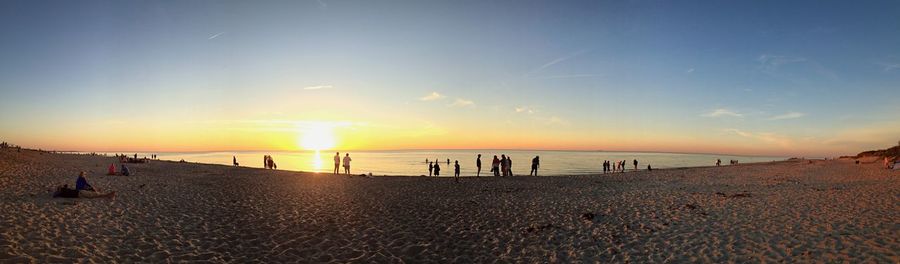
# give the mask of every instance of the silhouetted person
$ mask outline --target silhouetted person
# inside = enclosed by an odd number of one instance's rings
[[[434,175],[435,177],[439,177],[440,173],[440,169],[439,162],[435,162],[433,170],[434,170]]]
[[[460,171],[460,166],[458,160],[457,160],[455,161],[454,162],[454,173],[455,181],[457,182],[459,181]]]
[[[266,168],[267,169],[268,155],[264,155],[263,160],[264,168]]]
[[[717,159],[716,162],[716,166],[720,166],[721,162],[721,159]]]
[[[450,160],[448,157],[447,162],[448,166],[450,164]]]
[[[334,162],[334,170],[333,174],[339,174],[340,172],[339,168],[340,166],[341,159],[338,151],[336,154],[333,158]]]
[[[647,165],[647,170],[650,171],[652,171],[652,168],[650,164]]]
[[[508,156],[507,159],[507,167],[508,175],[510,176],[514,176],[513,172],[512,171],[512,162],[511,157]]]
[[[233,165],[235,166],[239,166],[238,161],[237,163],[236,158],[237,157],[233,156]]]
[[[352,159],[349,157],[349,153],[346,153],[344,158],[343,159],[343,166],[345,170],[345,173],[349,175],[350,173],[350,163]]]
[[[498,176],[500,176],[500,166],[501,162],[495,154],[492,161],[492,167],[491,171],[492,171],[495,177]]]
[[[508,164],[507,157],[504,155],[506,154],[501,154],[500,164],[502,177],[503,176],[508,176]]]
[[[434,166],[432,162],[429,162],[428,165],[429,176],[430,178],[433,174],[433,170]]]
[[[638,162],[635,158],[633,161],[634,169],[637,170],[638,166]]]
[[[533,158],[531,166],[530,177],[533,173],[534,176],[537,176],[539,165],[539,156],[535,156],[535,158]]]
[[[476,177],[479,177],[482,166],[481,158],[481,154],[478,154],[476,161],[477,172]]]

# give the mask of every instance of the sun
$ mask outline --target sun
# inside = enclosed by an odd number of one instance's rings
[[[301,147],[307,150],[323,150],[332,149],[335,144],[335,139],[333,135],[331,126],[326,124],[316,123],[314,124],[310,124],[300,131],[299,142]]]

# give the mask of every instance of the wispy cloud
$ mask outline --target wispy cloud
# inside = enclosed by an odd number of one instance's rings
[[[805,113],[797,112],[789,112],[787,113],[770,117],[768,120],[777,120],[792,119],[801,118],[807,115]]]
[[[771,72],[776,70],[782,65],[794,63],[804,62],[808,60],[806,58],[798,57],[787,56],[775,55],[763,54],[758,57],[757,60],[760,64],[760,68],[764,71]]]
[[[567,75],[556,75],[537,77],[531,79],[536,79],[540,80],[545,79],[562,79],[583,78],[587,78],[600,77],[604,75],[598,74],[569,74]]]
[[[224,32],[220,32],[216,34],[212,35],[209,38],[208,36],[208,40],[211,40],[216,38],[224,34],[226,32],[222,31]]]
[[[544,64],[532,71],[532,73],[535,73],[557,64],[573,58],[586,53],[590,50],[585,49],[584,50],[580,50],[565,56],[559,57]]]
[[[441,94],[436,92],[433,92],[430,94],[420,98],[421,101],[432,101],[441,99],[445,97],[445,96]]]
[[[749,132],[740,130],[738,129],[731,128],[723,130],[726,132],[733,133],[739,136],[743,137],[757,140],[761,141],[765,143],[769,143],[778,145],[782,147],[789,147],[793,144],[793,140],[785,136],[780,135],[776,133],[770,132]]]
[[[535,110],[529,107],[523,106],[521,107],[515,107],[514,109],[516,113],[524,113],[531,114],[535,113]]]
[[[460,107],[465,107],[474,106],[475,104],[473,101],[460,98],[458,98],[449,106]]]
[[[333,88],[333,86],[331,85],[320,85],[316,86],[310,86],[302,88],[305,90],[311,90],[328,89]]]
[[[694,72],[696,70],[693,68],[689,68],[691,69],[686,70],[686,74],[687,73],[689,74]]]
[[[883,67],[883,72],[889,72],[895,69],[900,69],[900,64],[896,63],[879,63],[877,64]]]
[[[322,8],[326,8],[328,7],[327,2],[326,4],[324,0],[316,0],[320,6]]]
[[[720,108],[712,111],[708,113],[702,114],[702,116],[707,117],[743,117],[743,114],[738,113],[724,108]]]

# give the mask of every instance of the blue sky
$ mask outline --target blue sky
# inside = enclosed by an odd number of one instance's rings
[[[689,1],[318,1],[0,1],[0,90],[0,139],[47,148],[108,149],[142,148],[123,140],[103,140],[124,133],[161,149],[182,149],[172,135],[196,135],[239,121],[348,122],[355,135],[392,133],[422,137],[409,143],[393,142],[403,148],[499,147],[677,151],[791,155],[837,155],[890,146],[900,139],[900,3],[893,1]],[[241,146],[269,145],[222,133],[220,139],[193,147],[204,149],[230,149],[224,142],[241,141]],[[359,144],[358,148],[389,148],[393,145]],[[431,137],[452,138],[435,142]]]

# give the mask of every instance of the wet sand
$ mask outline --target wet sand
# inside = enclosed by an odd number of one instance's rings
[[[659,170],[586,176],[479,178],[464,178],[456,184],[451,177],[354,177],[162,161],[128,165],[135,176],[104,176],[110,163],[116,163],[116,158],[1,149],[0,160],[0,262],[165,262],[170,261],[261,262],[462,263],[507,262],[805,262],[900,262],[900,171],[880,170],[880,162],[855,164],[851,160],[791,161],[716,167]],[[88,179],[95,187],[119,193],[115,199],[50,199],[53,187],[66,183],[72,186],[79,171],[88,171]]]

